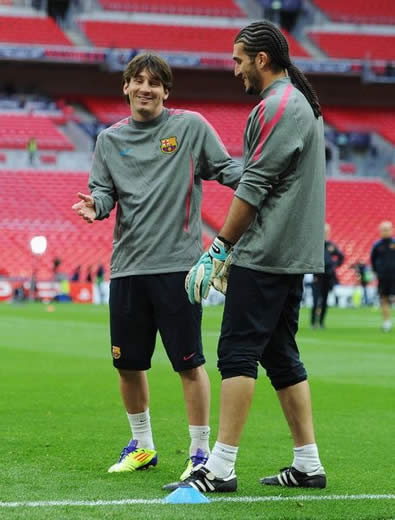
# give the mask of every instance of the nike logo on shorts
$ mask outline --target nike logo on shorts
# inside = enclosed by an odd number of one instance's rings
[[[183,359],[185,361],[187,361],[193,357],[196,353],[196,352],[193,353],[187,356],[184,356]]]

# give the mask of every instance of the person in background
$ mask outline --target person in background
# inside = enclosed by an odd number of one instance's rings
[[[28,154],[28,158],[30,166],[34,167],[36,163],[36,159],[38,151],[38,144],[36,138],[32,137],[28,141],[26,146]]]
[[[71,277],[70,280],[71,281],[76,282],[80,281],[81,271],[81,265],[78,265],[73,272]]]
[[[378,290],[383,321],[382,328],[383,332],[388,332],[392,329],[391,312],[391,307],[393,299],[395,295],[395,240],[393,233],[392,223],[389,221],[382,221],[379,226],[379,230],[381,238],[373,245],[371,252],[371,262],[372,268],[376,275],[378,280]]]
[[[102,304],[106,303],[105,296],[105,289],[104,285],[105,279],[105,269],[103,265],[104,264],[100,264],[96,272],[96,278],[95,282],[98,290],[100,304]]]
[[[91,195],[78,194],[80,201],[73,206],[74,211],[89,223],[106,218],[117,204],[117,211],[111,267],[110,298],[110,322],[113,363],[119,372],[121,393],[132,432],[132,439],[122,451],[118,461],[109,468],[109,472],[133,471],[156,465],[158,460],[150,420],[147,372],[150,368],[158,330],[174,370],[180,374],[189,421],[190,443],[188,465],[180,478],[186,478],[194,466],[206,460],[209,453],[209,419],[210,389],[201,342],[201,305],[190,305],[184,288],[185,276],[202,252],[201,196],[203,178],[236,188],[241,174],[241,165],[230,157],[215,131],[200,114],[180,109],[172,110],[164,107],[173,83],[172,73],[167,61],[153,53],[143,53],[133,58],[125,68],[123,92],[130,106],[132,115],[100,133],[97,141],[89,184]],[[171,429],[176,429],[177,425],[169,422]]]
[[[324,262],[325,262],[325,273],[314,274],[312,286],[313,299],[313,303],[311,311],[311,324],[312,328],[325,328],[325,319],[327,312],[327,305],[328,295],[338,282],[336,274],[336,270],[344,261],[344,255],[336,245],[335,243],[329,240],[330,234],[330,225],[326,222],[325,227]]]
[[[30,301],[34,301],[33,302],[38,300],[37,278],[37,270],[33,270],[30,282],[29,293],[29,297]]]
[[[351,268],[355,269],[358,279],[362,289],[362,305],[369,307],[370,303],[367,286],[371,280],[371,273],[367,265],[363,261],[359,261],[351,266]]]
[[[90,264],[87,269],[86,278],[86,282],[91,283],[92,283],[93,279],[92,271],[92,267]]]
[[[59,268],[62,262],[62,261],[59,257],[55,257],[52,262],[53,268],[53,280],[55,281],[59,281]]]

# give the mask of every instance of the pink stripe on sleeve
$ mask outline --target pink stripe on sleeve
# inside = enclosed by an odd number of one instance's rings
[[[190,161],[190,182],[187,195],[186,202],[186,209],[184,225],[184,230],[187,231],[189,230],[189,220],[190,214],[191,198],[193,186],[194,176],[194,165],[192,156],[191,154]]]
[[[269,135],[271,131],[281,118],[283,114],[285,109],[293,87],[290,83],[286,89],[281,99],[277,110],[273,118],[266,124],[264,118],[264,109],[265,107],[264,102],[260,102],[260,107],[258,113],[258,119],[261,129],[261,136],[253,157],[254,161],[258,160],[262,150],[263,146]]]

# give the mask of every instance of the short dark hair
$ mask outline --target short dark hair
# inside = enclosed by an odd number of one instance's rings
[[[173,84],[173,75],[170,67],[166,60],[165,60],[160,56],[154,53],[141,53],[134,57],[127,65],[123,73],[123,84],[129,84],[130,80],[138,75],[146,68],[152,77],[159,80],[167,91],[171,91]]]

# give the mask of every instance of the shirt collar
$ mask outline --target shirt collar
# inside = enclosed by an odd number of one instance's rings
[[[281,85],[286,85],[290,83],[291,83],[291,79],[288,77],[284,77],[274,81],[271,83],[261,91],[260,96],[264,99],[271,95],[276,88]]]
[[[163,121],[167,120],[169,112],[164,106],[163,109],[161,113],[155,118],[148,121],[138,121],[134,120],[132,116],[130,117],[129,118],[129,124],[134,127],[137,128],[141,129],[152,128],[160,125]]]

